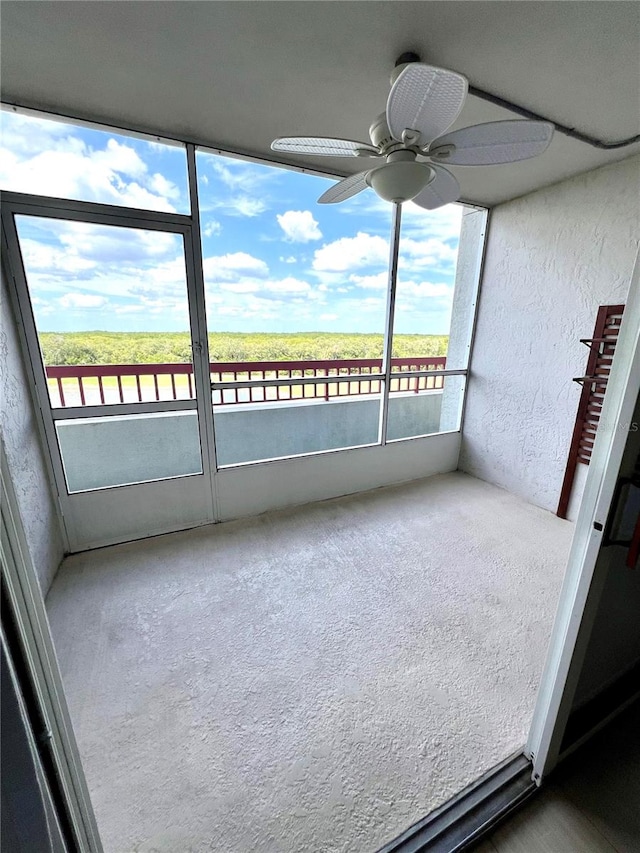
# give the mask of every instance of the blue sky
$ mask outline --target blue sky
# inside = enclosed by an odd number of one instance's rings
[[[281,332],[310,331],[383,332],[391,208],[369,189],[341,205],[318,205],[315,200],[333,182],[327,179],[199,151],[197,157],[208,323],[210,331]],[[178,331],[187,329],[186,289],[181,238],[171,234],[21,217],[18,228],[38,326],[41,331],[101,330],[126,331]],[[184,213],[189,211],[185,152],[179,147],[3,111],[0,147],[0,187],[17,191]],[[430,212],[405,203],[403,211],[395,330],[400,333],[446,334],[449,328],[461,209],[457,204]]]

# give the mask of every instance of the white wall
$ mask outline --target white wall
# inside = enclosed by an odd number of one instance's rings
[[[351,449],[219,470],[216,476],[219,518],[224,521],[340,496],[453,471],[459,456],[460,432],[450,432],[404,441],[392,442],[385,445]]]
[[[588,352],[578,339],[591,336],[598,306],[625,302],[640,234],[640,157],[636,156],[563,182],[494,208],[491,214],[459,467],[471,474],[501,486],[535,504],[556,511],[580,392],[572,377],[582,375]]]
[[[43,456],[31,398],[20,350],[15,321],[9,299],[4,270],[2,270],[0,297],[0,430],[5,449],[10,473],[27,536],[31,556],[37,571],[43,595],[47,592],[63,556],[63,541]]]

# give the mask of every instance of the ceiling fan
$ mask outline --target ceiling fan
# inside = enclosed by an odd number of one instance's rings
[[[543,121],[509,120],[481,124],[446,133],[460,113],[467,95],[468,80],[460,73],[424,64],[415,53],[406,53],[399,58],[391,78],[392,85],[385,112],[378,116],[369,129],[371,144],[350,140],[316,137],[286,137],[275,139],[270,148],[276,151],[304,154],[342,157],[353,156],[383,161],[383,163],[343,179],[328,189],[317,201],[323,204],[342,202],[371,186],[383,200],[400,203],[410,200],[425,209],[434,209],[457,200],[461,195],[457,179],[443,164],[461,166],[496,165],[524,160],[544,153],[554,133],[553,125]]]

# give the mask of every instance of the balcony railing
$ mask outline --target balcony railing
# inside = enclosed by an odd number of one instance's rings
[[[380,393],[382,359],[337,359],[331,360],[241,362],[215,362],[210,364],[211,380],[216,386],[212,392],[213,405],[221,405],[313,399],[323,399]],[[167,364],[99,365],[46,366],[51,403],[54,408],[60,407],[191,399],[194,395],[193,364]],[[414,392],[443,389],[444,376],[392,377],[389,393]],[[446,357],[392,358],[392,373],[445,370]],[[225,383],[245,382],[259,380],[261,385],[250,387],[224,387]],[[297,378],[306,380],[298,386],[293,382]]]

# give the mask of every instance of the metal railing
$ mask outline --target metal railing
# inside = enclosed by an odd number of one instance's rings
[[[327,360],[265,361],[255,362],[214,362],[210,364],[213,405],[225,405],[310,399],[324,399],[381,393],[382,359],[335,359]],[[46,366],[46,374],[53,408],[107,404],[192,399],[194,395],[193,365],[189,363],[171,364],[81,365]],[[445,377],[441,375],[391,378],[390,393],[413,392],[443,389]],[[446,357],[392,358],[392,373],[440,371],[445,369]]]

